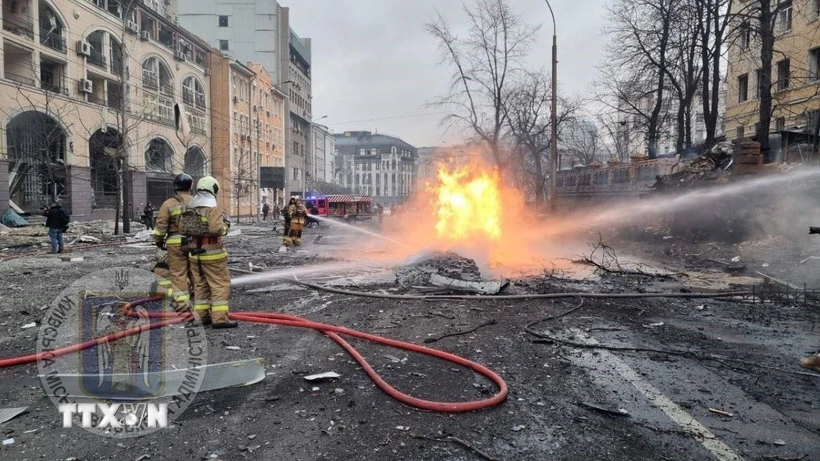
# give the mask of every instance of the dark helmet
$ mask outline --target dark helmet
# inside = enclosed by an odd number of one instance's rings
[[[176,176],[173,182],[175,192],[176,191],[191,191],[193,184],[193,178],[187,174],[183,173]]]

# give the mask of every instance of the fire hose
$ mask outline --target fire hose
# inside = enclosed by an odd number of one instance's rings
[[[423,410],[452,413],[466,412],[495,407],[504,401],[508,393],[508,386],[501,377],[486,367],[453,354],[430,348],[357,331],[343,327],[315,322],[302,318],[283,314],[262,312],[243,312],[229,315],[232,320],[312,329],[321,332],[335,341],[360,365],[371,380],[386,394],[404,404]],[[342,335],[358,338],[378,344],[418,353],[441,359],[470,369],[488,378],[498,387],[498,392],[492,397],[481,400],[465,402],[438,402],[416,398],[399,391],[386,382],[351,344],[344,339]],[[193,318],[191,313],[161,312],[147,313],[148,317],[157,319],[157,321],[51,351],[0,360],[0,368],[4,368],[27,364],[73,353],[97,346],[109,341],[114,341],[149,330],[189,321]],[[131,309],[135,306],[160,299],[161,298],[146,298],[126,304],[123,309],[124,314],[133,317],[139,316]]]

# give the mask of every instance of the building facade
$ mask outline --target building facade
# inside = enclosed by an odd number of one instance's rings
[[[772,115],[770,128],[771,160],[788,160],[782,152],[789,151],[798,155],[804,155],[813,141],[820,116],[820,0],[790,0],[785,8],[781,9],[775,20],[774,29],[775,33],[774,56],[771,72],[772,94]],[[739,38],[730,42],[728,54],[727,95],[725,122],[725,131],[728,139],[752,138],[756,136],[759,119],[760,79],[760,39],[755,36],[754,28],[745,22],[740,22],[736,31]],[[737,11],[749,5],[743,2],[735,2]]]
[[[0,134],[0,210],[9,207],[25,212],[37,212],[54,197],[60,197],[76,221],[112,217],[122,191],[130,205],[125,211],[137,217],[146,201],[158,206],[172,194],[173,176],[184,171],[197,177],[207,174],[211,168],[209,46],[174,23],[175,1],[125,3],[115,0],[2,0],[2,16],[0,77],[0,112],[3,118]],[[192,133],[183,139],[175,128],[174,104],[185,105]]]
[[[386,135],[374,134],[368,131],[350,131],[335,135],[337,156],[341,162],[339,176],[341,185],[350,189],[356,194],[373,196],[374,203],[385,205],[393,205],[405,202],[413,192],[418,171],[418,154],[417,149],[399,138]]]
[[[290,27],[289,8],[282,7],[274,0],[262,2],[255,0],[181,0],[179,8],[180,22],[195,33],[206,36],[213,47],[242,62],[255,62],[261,64],[271,76],[274,84],[287,96],[284,145],[286,194],[305,192],[310,179],[309,174],[314,168],[311,164],[312,138],[310,133],[313,120],[312,110],[311,69],[311,39],[298,36]]]
[[[275,87],[271,76],[260,63],[249,63],[248,67],[254,71],[255,77],[253,82],[252,111],[254,136],[253,142],[255,142],[259,168],[270,167],[284,168],[285,158],[284,150],[285,112],[285,95]],[[265,203],[282,205],[284,201],[284,188],[263,188],[259,192],[259,205]]]
[[[219,203],[230,216],[254,216],[256,188],[259,179],[252,124],[252,85],[255,75],[251,68],[214,50],[211,68],[211,93],[222,95],[215,103],[211,116],[213,144],[213,175],[221,185],[221,193],[217,195]]]
[[[312,129],[312,139],[311,143],[312,151],[311,161],[312,167],[311,174],[316,185],[333,182],[333,160],[335,149],[335,137],[329,130],[327,126],[321,125],[314,123]],[[318,188],[314,186],[312,190]]]
[[[651,113],[654,106],[654,97],[647,96],[628,103],[620,102],[617,113],[617,134],[620,139],[612,141],[625,149],[630,157],[648,157],[649,151],[647,135],[647,117],[638,113],[647,114]],[[677,154],[678,127],[676,119],[678,111],[678,103],[671,87],[665,93],[669,99],[663,107],[659,116],[658,128],[659,136],[657,148],[657,156],[668,156]],[[691,130],[688,134],[691,138],[692,146],[696,150],[698,146],[702,146],[706,139],[706,125],[703,113],[702,93],[699,89],[693,97],[690,108],[691,120]],[[725,99],[722,87],[720,93],[718,112],[719,116],[716,128],[716,138],[723,135],[723,121],[721,116]]]

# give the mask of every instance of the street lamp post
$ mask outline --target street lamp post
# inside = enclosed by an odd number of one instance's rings
[[[553,215],[557,210],[557,175],[558,165],[557,142],[557,30],[554,13],[548,0],[545,0],[550,12],[553,24],[552,51],[552,70],[551,119],[550,174],[550,208]]]

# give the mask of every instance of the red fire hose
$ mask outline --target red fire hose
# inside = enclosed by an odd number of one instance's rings
[[[508,391],[507,385],[501,377],[484,366],[455,355],[434,349],[373,335],[342,327],[314,322],[303,318],[283,314],[260,312],[230,313],[230,319],[247,322],[273,324],[312,329],[323,333],[335,341],[362,366],[365,372],[381,390],[391,397],[407,405],[424,410],[453,413],[466,412],[493,407],[502,403],[506,398]],[[352,336],[375,343],[435,357],[470,369],[493,381],[499,389],[498,393],[488,399],[466,402],[438,402],[420,399],[400,392],[382,379],[357,350],[340,335]],[[108,341],[113,341],[148,330],[184,322],[191,318],[191,314],[182,314],[174,312],[148,313],[149,317],[160,319],[156,322],[136,327],[98,338],[51,351],[0,360],[0,368],[32,363],[37,361],[81,351]],[[160,298],[149,298],[128,303],[123,309],[124,315],[137,316],[131,308]]]

